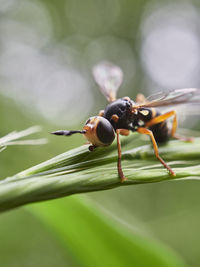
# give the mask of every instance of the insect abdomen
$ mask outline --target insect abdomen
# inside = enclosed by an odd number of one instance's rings
[[[164,121],[164,122],[156,124],[148,128],[153,132],[153,134],[157,143],[163,143],[168,141],[170,136],[169,133],[169,129],[166,121]]]
[[[170,136],[169,131],[169,129],[167,121],[163,121],[163,122],[156,124],[150,127],[149,126],[149,130],[151,130],[152,131],[155,138],[156,142],[160,143],[164,143],[168,141]],[[160,116],[161,114],[161,112],[160,111],[156,109],[153,109],[151,110],[155,112],[151,112],[156,114],[155,115],[154,117]]]

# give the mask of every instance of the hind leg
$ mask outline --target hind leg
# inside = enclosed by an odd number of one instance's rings
[[[144,128],[138,128],[137,131],[139,133],[149,135],[151,139],[153,146],[155,155],[157,158],[170,173],[173,176],[177,175],[175,173],[165,161],[160,157],[157,144],[153,134],[153,132],[148,129]]]
[[[168,112],[164,114],[160,115],[156,117],[155,117],[145,124],[145,126],[149,127],[162,122],[173,116],[173,120],[172,124],[171,135],[170,133],[171,137],[172,137],[179,140],[184,141],[190,142],[194,140],[193,139],[192,137],[187,137],[181,136],[177,134],[176,133],[177,125],[178,125],[177,121],[177,117],[176,112],[175,110]]]

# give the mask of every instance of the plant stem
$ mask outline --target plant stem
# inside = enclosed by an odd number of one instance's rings
[[[200,139],[196,138],[194,143],[186,143],[178,141],[170,141],[168,145],[160,147],[160,154],[166,160],[176,173],[176,177],[171,177],[168,173],[156,159],[150,145],[145,145],[131,149],[130,138],[124,145],[127,149],[122,156],[122,168],[128,181],[121,183],[117,173],[116,162],[117,162],[116,143],[109,148],[100,148],[91,153],[87,150],[87,146],[83,146],[69,151],[47,161],[31,168],[21,172],[14,176],[0,181],[0,211],[4,211],[13,208],[29,203],[62,197],[78,193],[104,190],[120,186],[135,184],[150,183],[158,182],[166,180],[193,179],[200,179],[200,166],[199,162],[200,152]]]

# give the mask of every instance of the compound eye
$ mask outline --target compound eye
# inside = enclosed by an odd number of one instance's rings
[[[102,117],[101,117],[98,124],[96,129],[96,133],[98,138],[103,144],[108,145],[112,143],[115,138],[115,133],[113,127],[110,122],[106,119]]]

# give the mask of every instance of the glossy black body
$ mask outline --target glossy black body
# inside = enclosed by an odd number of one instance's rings
[[[114,140],[115,139],[115,135],[113,127],[109,121],[103,118],[101,118],[98,123],[96,129],[96,133],[98,138],[103,144],[107,145],[111,144]]]
[[[104,118],[106,118],[112,125],[115,130],[118,129],[130,129],[130,124],[132,121],[132,117],[133,117],[131,112],[132,106],[134,102],[130,100],[130,101],[126,99],[117,99],[117,100],[112,102],[108,105],[107,106],[104,111]],[[116,115],[120,118],[119,119],[116,123],[112,118],[112,115]]]
[[[106,118],[112,125],[116,132],[116,129],[127,129],[132,131],[136,131],[140,127],[145,127],[145,123],[149,121],[155,117],[161,115],[160,111],[158,109],[152,108],[138,108],[134,114],[132,111],[132,107],[134,103],[132,100],[125,99],[121,98],[123,99],[118,99],[114,101],[107,106],[104,111],[104,118]],[[161,143],[167,142],[170,136],[169,131],[169,129],[166,121],[162,122],[154,125],[148,128],[152,131],[155,138],[156,142]],[[116,122],[112,119],[112,115],[117,115],[119,118],[117,122]]]
[[[156,142],[159,143],[163,143],[167,142],[170,138],[171,135],[170,132],[167,121],[164,121],[164,122],[156,124],[148,128],[153,132]],[[156,108],[156,116],[161,115],[161,114]]]

